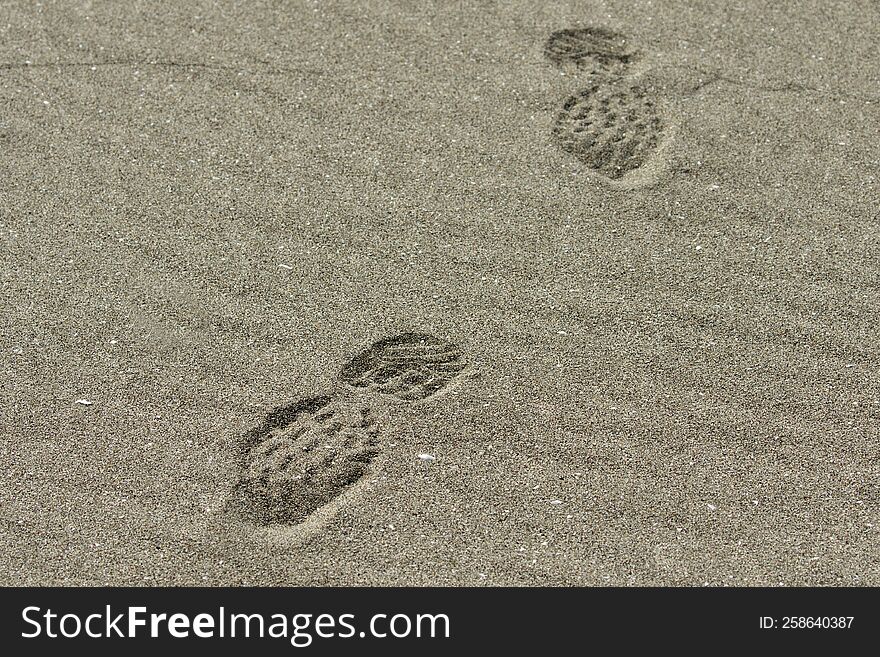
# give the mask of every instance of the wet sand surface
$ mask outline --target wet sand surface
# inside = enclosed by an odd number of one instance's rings
[[[874,2],[715,2],[297,3],[3,2],[0,11],[0,584],[751,585],[880,585],[880,330],[880,9]],[[575,34],[576,50],[554,61],[551,38]],[[603,33],[631,55],[601,57]]]

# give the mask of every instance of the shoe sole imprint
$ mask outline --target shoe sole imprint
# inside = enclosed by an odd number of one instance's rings
[[[380,453],[382,436],[390,424],[386,400],[418,401],[439,393],[464,372],[467,364],[459,347],[425,333],[405,333],[378,341],[349,361],[340,372],[340,379],[356,391],[379,393],[378,399],[351,399],[351,394],[312,396],[276,409],[268,414],[263,424],[245,435],[240,443],[240,476],[227,505],[227,510],[249,524],[268,529],[275,540],[286,543],[300,539],[334,514],[340,503],[370,472],[372,462]]]
[[[241,444],[242,472],[230,503],[242,519],[259,526],[298,524],[366,476],[372,461],[379,454],[381,433],[386,419],[383,408],[377,410],[362,402],[334,399],[328,395],[304,399],[272,411],[262,426],[247,434]]]
[[[643,166],[655,153],[661,142],[664,127],[654,102],[640,86],[594,80],[589,87],[567,98],[558,114],[553,127],[554,140],[562,150],[573,155],[586,166],[611,180],[618,180]]]
[[[365,390],[407,401],[423,400],[436,395],[456,380],[466,369],[467,363],[462,351],[458,345],[440,339],[430,334],[410,332],[377,341],[349,361],[342,369],[340,379],[353,388]]]
[[[602,27],[589,27],[587,28],[563,29],[552,33],[545,42],[544,51],[545,57],[558,66],[573,64],[580,69],[585,69],[623,74],[630,65],[639,59],[639,53],[631,45],[625,35]]]

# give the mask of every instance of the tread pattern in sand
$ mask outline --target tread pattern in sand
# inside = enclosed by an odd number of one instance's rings
[[[362,402],[335,400],[329,397],[312,397],[275,410],[268,417],[263,426],[247,435],[242,446],[243,471],[234,496],[235,505],[243,517],[257,525],[297,524],[368,474],[371,461],[379,454],[379,441],[383,419],[381,414]]]
[[[544,55],[556,65],[574,64],[580,68],[621,72],[639,55],[630,45],[625,35],[602,27],[587,27],[589,28],[566,29],[553,32],[545,42]]]
[[[414,401],[427,398],[441,391],[463,372],[467,364],[461,349],[456,345],[424,333],[407,333],[378,341],[352,359],[343,367],[340,377],[344,382],[354,387],[393,396],[401,400]]]
[[[662,123],[654,103],[641,87],[621,82],[595,81],[592,85],[566,99],[552,129],[554,137],[560,148],[576,157],[587,166],[610,179],[617,179],[642,166],[658,146],[662,131]]]

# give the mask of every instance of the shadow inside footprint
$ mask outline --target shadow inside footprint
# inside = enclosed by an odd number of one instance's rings
[[[622,72],[627,66],[638,58],[638,53],[623,34],[601,27],[589,27],[585,28],[566,29],[553,32],[545,42],[544,55],[556,65],[573,64],[581,68],[609,71]]]
[[[467,364],[461,350],[457,345],[442,340],[429,334],[411,332],[378,341],[350,360],[341,371],[340,378],[350,386],[396,397],[401,400],[414,401],[427,398],[437,393],[448,385],[463,372]]]
[[[382,423],[380,414],[361,402],[337,400],[324,396],[308,398],[272,411],[263,425],[246,435],[241,444],[242,473],[231,499],[229,508],[244,520],[257,525],[297,524],[368,474],[370,462],[379,454],[379,435]]]

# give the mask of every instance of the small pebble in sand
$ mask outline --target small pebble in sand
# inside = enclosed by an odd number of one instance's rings
[[[425,453],[421,453],[417,455],[417,458],[423,461],[433,461],[436,459],[433,455]]]
[[[561,500],[555,499],[553,500],[551,500],[550,503],[552,505],[561,505],[563,502]]]
[[[93,402],[89,400],[85,399],[77,399],[76,403],[81,405],[88,406],[93,405]]]

